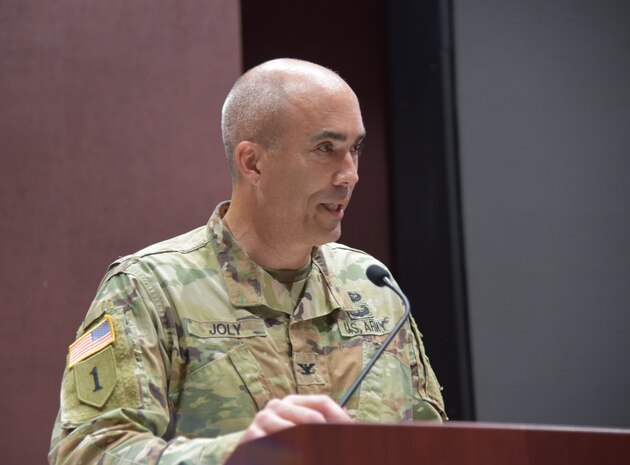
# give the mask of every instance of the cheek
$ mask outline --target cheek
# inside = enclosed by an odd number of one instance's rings
[[[268,183],[265,195],[269,206],[273,209],[277,211],[279,215],[285,215],[294,217],[304,211],[307,205],[309,196],[306,189],[306,180],[300,179],[288,173],[281,177],[275,178]]]
[[[302,170],[298,171],[289,171],[283,174],[276,179],[278,189],[286,197],[286,201],[299,204],[303,204],[319,190],[315,175],[316,174],[306,170]]]
[[[300,211],[306,213],[304,209],[318,202],[321,197],[320,193],[326,191],[327,185],[325,179],[327,175],[317,164],[299,163],[275,163],[267,170],[264,184],[265,196],[276,208],[285,210],[288,215],[290,209],[294,215]]]

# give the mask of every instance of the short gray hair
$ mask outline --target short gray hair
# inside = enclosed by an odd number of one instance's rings
[[[305,83],[323,77],[337,87],[341,83],[348,86],[335,72],[319,65],[301,60],[283,58],[265,62],[249,70],[238,79],[227,96],[223,106],[221,124],[224,149],[229,162],[233,181],[237,179],[238,170],[235,165],[234,154],[237,145],[243,141],[251,141],[259,144],[267,149],[273,150],[280,137],[281,123],[288,95],[301,89]],[[304,77],[296,81],[295,77]]]

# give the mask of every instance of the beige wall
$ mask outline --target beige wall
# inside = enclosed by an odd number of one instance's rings
[[[110,0],[106,2],[6,0],[0,1],[0,225],[2,243],[0,259],[0,338],[4,360],[0,384],[0,449],[3,463],[26,464],[44,463],[56,409],[65,352],[89,304],[106,265],[117,257],[204,223],[216,202],[229,196],[229,178],[220,143],[219,114],[222,100],[241,69],[239,2],[229,0],[172,2],[167,0]]]

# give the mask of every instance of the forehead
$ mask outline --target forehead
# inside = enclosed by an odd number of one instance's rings
[[[349,88],[335,91],[326,90],[318,92],[306,92],[293,95],[287,99],[286,114],[287,129],[293,131],[298,135],[311,139],[327,135],[336,134],[336,139],[341,140],[340,135],[346,138],[354,139],[364,134],[365,130],[363,124],[361,112],[358,100],[353,92]]]

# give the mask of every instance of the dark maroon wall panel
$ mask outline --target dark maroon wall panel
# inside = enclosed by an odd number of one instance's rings
[[[112,259],[205,223],[215,203],[230,196],[229,177],[220,139],[220,110],[223,98],[241,69],[239,2],[229,0],[172,2],[167,0],[53,1],[1,0],[0,7],[0,229],[2,236],[0,279],[1,310],[0,337],[4,359],[0,383],[1,439],[2,463],[31,464],[44,463],[56,408],[65,352],[91,300],[103,271]]]
[[[366,146],[361,158],[359,174],[360,179],[344,221],[341,242],[370,252],[388,265],[392,265],[389,201],[389,174],[386,138],[387,109],[386,92],[386,55],[385,0],[367,0],[360,2],[325,0],[314,2],[299,2],[288,0],[277,0],[273,2],[262,2],[258,0],[242,0],[243,30],[243,56],[244,68],[248,68],[272,58],[289,57],[310,60],[335,70],[352,86],[359,98],[367,133]]]

